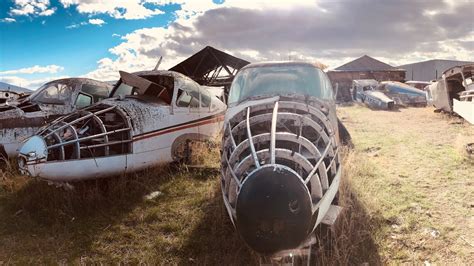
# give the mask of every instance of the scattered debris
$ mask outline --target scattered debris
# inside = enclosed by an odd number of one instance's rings
[[[436,238],[440,236],[440,232],[437,230],[433,228],[426,228],[422,231],[424,231],[424,233],[429,234],[431,237]]]
[[[432,237],[436,238],[440,236],[440,232],[437,230],[432,230],[430,234],[431,234]]]
[[[378,157],[378,153],[381,149],[381,147],[371,147],[364,149],[364,152],[368,153],[369,156],[374,157]]]
[[[163,194],[161,191],[154,191],[144,196],[144,199],[147,200],[152,200]]]
[[[472,247],[474,247],[474,244],[473,244],[469,241],[463,236],[460,236],[461,239],[465,242]]]
[[[474,155],[474,143],[468,143],[470,144],[466,144],[466,152],[471,155]]]

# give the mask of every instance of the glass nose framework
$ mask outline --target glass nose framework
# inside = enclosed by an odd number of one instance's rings
[[[272,253],[284,249],[294,248],[303,242],[314,229],[318,216],[319,203],[331,185],[340,167],[340,162],[334,128],[328,117],[328,109],[316,101],[309,103],[287,101],[278,101],[270,103],[255,105],[246,108],[229,119],[225,126],[221,159],[222,173],[221,183],[224,202],[232,221],[247,244],[259,253]]]
[[[114,105],[100,104],[80,110],[68,115],[59,118],[40,130],[37,134],[26,143],[27,145],[33,138],[42,140],[45,145],[47,161],[56,161],[77,159],[92,158],[123,154],[131,152],[131,147],[132,137],[130,120],[126,113]],[[23,154],[29,162],[31,159],[28,154]],[[25,149],[26,144],[21,150]]]

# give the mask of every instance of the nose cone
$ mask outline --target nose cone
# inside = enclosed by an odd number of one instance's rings
[[[257,170],[248,177],[243,184],[237,200],[236,213],[237,219],[237,228],[242,237],[252,249],[260,253],[269,254],[288,249],[296,248],[305,241],[312,230],[311,225],[312,221],[311,200],[308,190],[305,185],[294,171],[288,168],[281,166],[268,165]]]
[[[25,162],[46,160],[47,158],[48,153],[47,146],[43,138],[42,138],[38,136],[34,136],[30,138],[22,145],[22,146],[19,151],[19,158],[20,168],[25,165],[21,165],[23,162],[23,164],[27,163]]]

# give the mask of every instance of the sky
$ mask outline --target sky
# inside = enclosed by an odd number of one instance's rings
[[[45,0],[0,0],[0,81],[28,88],[35,89],[47,81],[67,77],[86,77],[106,81],[117,80],[119,70],[129,71],[152,70],[160,57],[164,56],[160,68],[167,69],[205,47],[210,45],[252,62],[275,60],[294,60],[319,61],[333,68],[366,54],[395,66],[415,62],[434,59],[446,59],[474,61],[474,0],[312,0],[290,1],[268,0]]]

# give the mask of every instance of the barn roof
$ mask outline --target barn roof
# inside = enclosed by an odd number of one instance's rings
[[[249,63],[248,61],[238,58],[207,45],[206,47],[180,63],[169,69],[183,74],[191,78],[202,85],[216,86],[229,84],[238,70]],[[218,73],[222,72],[222,74]]]
[[[391,71],[395,71],[402,70],[397,68],[366,55],[365,55],[361,57],[342,65],[335,69],[337,71],[385,71],[389,70]]]

